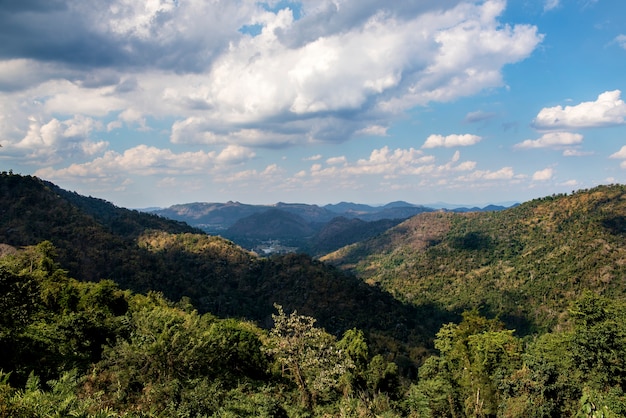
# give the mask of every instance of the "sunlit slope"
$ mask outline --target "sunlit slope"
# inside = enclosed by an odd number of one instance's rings
[[[442,213],[428,213],[415,216],[378,237],[347,247],[325,256],[323,260],[352,271],[368,283],[376,283],[399,298],[418,305],[433,303],[447,310],[455,311],[476,307],[501,316],[519,327],[535,324],[541,326],[552,324],[569,302],[587,288],[614,298],[625,298],[626,291],[626,185],[610,185],[576,192],[569,195],[557,195],[534,200],[503,211],[460,214]]]

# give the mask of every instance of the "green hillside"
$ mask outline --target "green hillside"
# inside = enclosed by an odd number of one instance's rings
[[[201,231],[186,224],[139,212],[117,207],[101,199],[82,196],[64,190],[53,184],[34,177],[4,173],[0,173],[0,243],[16,246],[34,245],[46,240],[53,241],[59,255],[59,261],[71,274],[84,280],[97,280],[102,278],[123,279],[130,264],[138,258],[134,242],[144,231],[153,229],[175,233],[200,233]]]
[[[302,254],[260,258],[229,241],[199,233],[185,225],[119,208],[101,200],[79,196],[36,178],[0,174],[3,204],[0,226],[0,316],[0,418],[65,416],[88,417],[469,417],[626,417],[626,301],[624,290],[625,186],[608,186],[535,200],[504,212],[456,214],[441,212],[419,215],[376,237],[334,253],[327,258],[360,276],[356,277]]]
[[[316,318],[324,328],[336,335],[355,327],[366,331],[375,343],[374,350],[386,352],[389,359],[399,358],[405,373],[414,373],[416,363],[422,359],[440,325],[451,318],[429,306],[418,309],[399,301],[380,289],[304,255],[294,254],[262,259],[223,238],[208,235],[183,223],[117,207],[105,201],[65,191],[54,185],[34,177],[6,174],[0,174],[0,196],[4,205],[0,217],[0,243],[19,248],[49,241],[55,247],[56,261],[70,276],[82,281],[111,280],[123,288],[140,293],[158,291],[174,302],[186,297],[199,312],[227,317],[246,318],[265,326],[270,323],[275,303]],[[428,317],[427,321],[418,320],[423,316]]]
[[[531,201],[503,211],[460,214],[438,212],[418,215],[377,237],[342,249],[321,259],[353,272],[368,283],[377,284],[400,299],[416,305],[434,303],[443,309],[458,312],[476,307],[490,315],[498,315],[515,328],[528,331],[537,327],[546,329],[555,324],[569,303],[587,289],[608,297],[622,299],[626,294],[626,186],[612,185],[576,192],[569,195],[557,195]]]

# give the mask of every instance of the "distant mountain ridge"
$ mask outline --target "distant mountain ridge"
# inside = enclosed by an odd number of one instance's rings
[[[496,210],[504,210],[506,206],[490,205],[483,208],[475,207],[455,207],[451,209],[429,207],[422,205],[417,205],[403,201],[397,201],[378,206],[348,202],[343,202],[321,206],[312,204],[278,202],[272,205],[263,205],[247,204],[234,201],[229,201],[224,203],[212,202],[198,202],[177,204],[166,208],[156,208],[146,209],[147,212],[171,219],[182,221],[211,233],[225,230],[232,226],[240,219],[273,209],[278,209],[298,215],[308,222],[325,223],[338,216],[343,216],[347,218],[357,218],[367,221],[386,219],[408,218],[419,213],[440,210],[447,210],[457,212]]]
[[[185,222],[208,233],[221,235],[250,250],[265,251],[261,249],[268,241],[278,240],[291,250],[305,251],[315,255],[322,255],[317,251],[331,251],[382,232],[379,227],[384,224],[390,226],[421,213],[430,212],[437,210],[421,205],[416,205],[403,201],[397,201],[379,206],[346,202],[321,206],[310,204],[278,202],[272,205],[253,205],[230,201],[225,203],[199,203],[177,204],[165,209],[151,210],[151,213],[171,219]],[[341,220],[329,229],[338,232],[338,225],[342,225],[341,238],[329,240],[327,227],[335,218],[363,220],[358,229],[353,229]],[[501,206],[490,205],[486,208],[455,208],[454,212],[462,212],[506,209]],[[384,220],[392,222],[379,223]]]

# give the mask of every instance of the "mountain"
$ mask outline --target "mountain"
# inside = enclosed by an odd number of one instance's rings
[[[374,340],[378,349],[407,359],[406,364],[414,364],[426,351],[411,354],[407,346],[428,347],[437,328],[452,317],[432,306],[417,308],[398,301],[389,294],[308,256],[294,254],[269,258],[261,258],[223,238],[209,235],[186,224],[158,216],[120,208],[106,201],[66,191],[51,183],[34,177],[0,173],[0,197],[3,203],[0,213],[0,241],[2,253],[10,253],[12,249],[37,244],[46,240],[53,244],[57,253],[55,260],[75,278],[84,281],[113,280],[122,287],[141,293],[156,291],[175,301],[185,297],[201,312],[208,312],[224,317],[246,318],[265,326],[270,326],[275,303],[282,305],[284,309],[315,317],[324,328],[337,335],[352,327],[362,329]],[[293,227],[305,225],[292,214],[283,211],[278,215]]]
[[[321,259],[353,273],[369,284],[380,286],[402,300],[417,305],[432,303],[454,312],[479,308],[491,315],[498,315],[519,331],[548,328],[555,324],[570,302],[586,289],[613,298],[624,299],[626,292],[626,185],[609,185],[576,192],[570,195],[556,195],[530,201],[502,211],[462,213],[436,212],[419,214],[376,237],[343,248]]]
[[[420,213],[433,210],[426,207],[400,201],[381,206],[373,206],[345,202],[321,207],[317,205],[279,202],[273,205],[250,205],[237,202],[217,203],[192,203],[175,205],[168,208],[151,211],[151,213],[167,218],[185,222],[208,233],[221,235],[250,250],[265,252],[268,241],[277,242],[284,252],[295,251],[305,251],[316,255],[322,247],[333,251],[341,246],[369,237],[373,231],[380,231],[381,220],[393,220],[394,225],[399,220],[403,220]],[[362,231],[370,231],[363,233],[354,229],[352,238],[346,236],[351,232],[347,230],[342,231],[343,237],[336,237],[335,244],[329,245],[331,241],[328,237],[329,231],[337,230],[336,223],[324,231],[325,227],[337,217],[345,219],[357,219],[367,222],[376,222],[372,225],[361,223]],[[324,242],[317,243],[318,238]]]
[[[377,207],[369,206],[371,205],[353,203],[351,202],[342,202],[335,204],[328,204],[323,207],[335,213],[344,215],[350,213],[356,216],[360,214],[365,214],[375,212],[379,210]]]
[[[421,212],[433,210],[426,207],[403,202],[395,202],[382,206],[373,206],[343,202],[338,204],[321,206],[309,204],[279,202],[273,205],[253,205],[236,202],[218,203],[197,203],[191,203],[174,205],[168,208],[153,210],[149,212],[170,219],[182,221],[211,233],[224,231],[233,226],[238,220],[265,212],[271,209],[276,209],[296,215],[313,225],[321,226],[339,215],[348,218],[357,218],[369,221],[385,219],[407,218]]]
[[[626,372],[626,186],[612,185],[534,200],[500,212],[425,212],[389,227],[380,221],[381,232],[370,236],[364,231],[379,223],[336,217],[316,234],[319,242],[336,237],[354,238],[360,231],[365,238],[318,260],[301,253],[261,258],[222,238],[208,235],[183,223],[120,208],[105,201],[68,192],[35,177],[0,173],[0,352],[2,416],[109,416],[113,415],[218,416],[340,416],[590,416],[599,411],[605,416],[624,416]],[[304,219],[275,207],[272,219],[307,225]],[[68,276],[67,268],[76,279],[109,278],[95,283],[80,282]]]
[[[266,237],[277,238],[301,238],[309,236],[315,232],[306,220],[295,214],[279,209],[269,209],[269,210],[240,219],[226,231],[225,236],[239,236],[249,238],[262,238]]]
[[[286,203],[280,202],[270,207],[271,207],[294,214],[302,218],[306,221],[312,224],[322,224],[327,222],[336,217],[336,214],[324,207],[320,207],[317,205],[293,203]]]
[[[224,230],[235,224],[239,219],[264,211],[266,208],[255,205],[242,204],[242,203],[230,201],[226,203],[199,203],[201,202],[174,205],[168,208],[153,210],[151,213],[167,218],[181,221],[197,227],[209,232],[215,232]]]
[[[516,206],[518,204],[513,204],[509,206],[495,205],[491,204],[484,207],[456,207],[450,210],[454,212],[481,212],[498,211],[506,209],[510,207]]]
[[[145,231],[153,229],[171,233],[201,233],[201,231],[186,224],[153,215],[116,207],[110,203],[100,199],[81,196],[75,193],[66,191],[51,183],[34,177],[1,173],[0,178],[0,200],[3,204],[0,210],[0,242],[14,246],[34,245],[45,240],[51,240],[57,248],[60,261],[73,274],[79,275],[85,280],[97,280],[108,277],[123,277],[128,264],[132,262],[136,248],[135,240]]]
[[[401,219],[383,219],[376,221],[367,222],[357,218],[347,218],[340,215],[329,222],[315,235],[307,240],[301,249],[307,253],[316,256],[323,255],[336,250],[347,245],[362,241],[380,234],[401,222]]]
[[[407,219],[421,213],[434,211],[433,209],[422,206],[410,205],[412,206],[388,206],[386,205],[380,210],[376,212],[359,216],[359,218],[368,221],[376,221],[384,219]]]
[[[366,221],[377,221],[383,219],[406,219],[417,214],[437,210],[448,210],[463,212],[503,210],[506,206],[496,205],[489,205],[483,208],[475,207],[466,207],[449,205],[449,210],[442,206],[430,206],[416,205],[403,201],[391,202],[381,206],[376,206],[347,202],[343,202],[321,206],[309,204],[279,202],[272,205],[254,205],[231,201],[224,203],[193,203],[179,204],[166,208],[146,210],[151,213],[167,218],[185,222],[209,233],[221,233],[234,225],[241,219],[262,213],[272,209],[278,209],[299,216],[311,225],[314,229],[319,230],[326,223],[339,216],[347,218],[356,218]]]

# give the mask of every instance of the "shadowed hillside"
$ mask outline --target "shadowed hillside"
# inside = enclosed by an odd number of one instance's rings
[[[317,318],[320,324],[330,331],[338,334],[355,327],[363,329],[374,339],[378,348],[396,356],[418,359],[424,354],[423,348],[430,346],[434,333],[442,323],[451,319],[428,306],[418,309],[398,301],[377,287],[367,285],[358,279],[304,255],[292,255],[263,259],[220,237],[210,236],[183,223],[117,207],[107,202],[65,191],[52,184],[33,177],[2,174],[0,178],[0,195],[4,204],[0,216],[0,243],[20,247],[48,240],[56,247],[58,263],[76,279],[94,281],[109,279],[136,292],[158,291],[174,301],[187,297],[199,311],[225,316],[251,319],[267,326],[277,302],[286,308]],[[409,342],[417,351],[411,353],[403,345]]]

